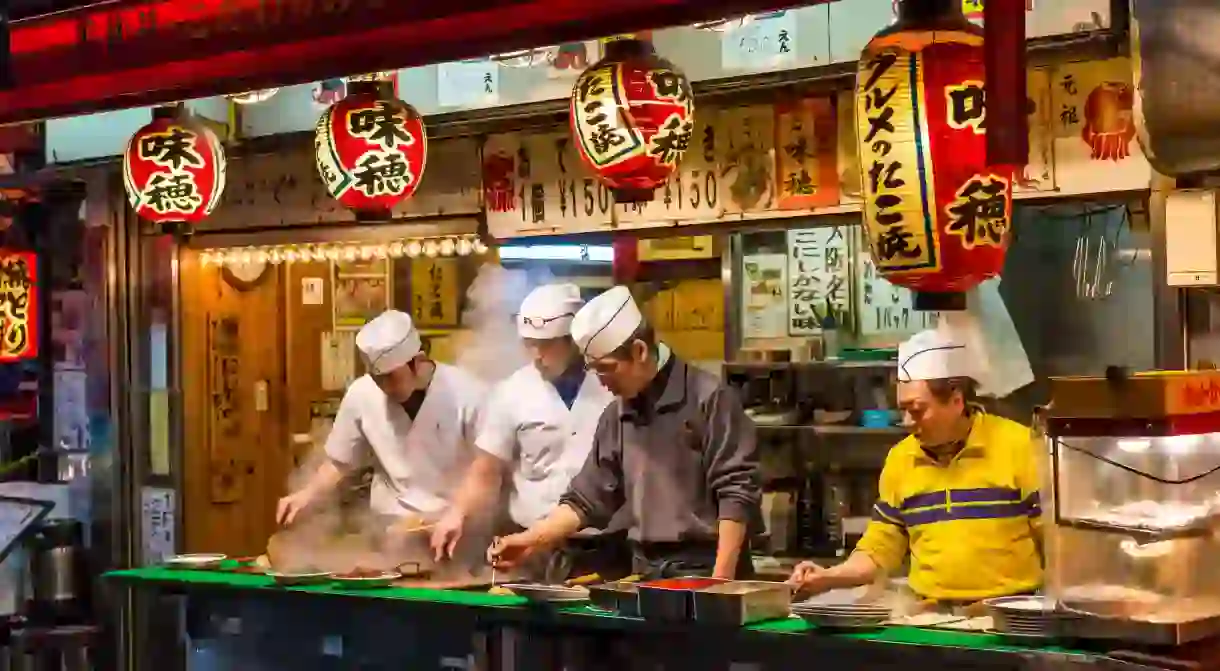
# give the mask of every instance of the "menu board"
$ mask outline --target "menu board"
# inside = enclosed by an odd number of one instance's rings
[[[12,497],[0,496],[0,562],[9,555],[30,528],[42,521],[54,507],[54,503],[50,501]]]

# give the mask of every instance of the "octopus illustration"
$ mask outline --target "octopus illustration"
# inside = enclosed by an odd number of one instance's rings
[[[1134,94],[1130,83],[1108,81],[1100,84],[1089,93],[1084,106],[1084,121],[1081,138],[1090,146],[1092,159],[1117,161],[1127,158],[1131,153],[1130,146],[1136,135],[1134,116]]]

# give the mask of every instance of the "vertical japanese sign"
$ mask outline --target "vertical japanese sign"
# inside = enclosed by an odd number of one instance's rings
[[[38,307],[38,275],[37,258],[34,253],[0,250],[0,342],[0,362],[12,362],[30,359],[37,356],[40,330]]]
[[[937,214],[930,177],[932,164],[930,144],[914,110],[926,108],[923,92],[912,74],[919,71],[918,54],[882,51],[860,65],[856,103],[857,135],[860,148],[866,231],[870,246],[881,272],[939,269]]]
[[[850,229],[844,226],[822,227],[787,231],[788,262],[788,332],[792,337],[819,334],[823,319],[832,313],[840,325],[848,324],[850,316],[850,248],[848,237]]]
[[[833,104],[830,98],[804,98],[796,101],[778,104],[775,109],[777,201],[778,209],[805,209],[837,205],[839,201],[839,182],[836,170],[836,118]]]
[[[1130,60],[1125,57],[1101,61],[1066,63],[1052,70],[1051,94],[1054,113],[1053,149],[1055,160],[1055,175],[1058,192],[1066,194],[1087,193],[1148,188],[1152,172],[1136,138],[1135,97]]]
[[[460,288],[459,283],[460,259],[447,257],[434,259],[418,258],[411,260],[411,310],[412,316],[418,326],[426,328],[457,327],[459,323]]]

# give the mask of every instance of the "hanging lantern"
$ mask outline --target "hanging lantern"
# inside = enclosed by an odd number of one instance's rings
[[[32,252],[0,248],[0,289],[6,298],[3,309],[0,309],[0,363],[9,363],[36,358],[39,351],[40,329],[44,318],[39,313],[39,301],[38,292],[42,290],[38,270],[38,257]]]
[[[859,62],[856,86],[856,119],[865,210],[864,222],[874,263],[886,280],[924,294],[959,294],[1000,273],[1010,237],[1012,166],[987,166],[983,41],[981,29],[964,19],[961,0],[903,0],[898,22],[875,36],[865,48]],[[917,303],[934,307],[934,296],[917,296]]]
[[[225,185],[226,159],[220,140],[207,126],[187,115],[180,106],[154,108],[152,121],[132,135],[124,152],[123,169],[124,184],[130,204],[139,217],[159,225],[168,225],[174,230],[183,230],[209,216],[219,201]]]
[[[667,182],[690,143],[694,125],[694,105],[689,81],[674,65],[656,55],[650,42],[633,39],[622,39],[606,43],[606,56],[584,72],[574,86],[570,107],[572,129],[582,156],[601,182],[611,189],[617,201],[623,203],[652,201],[654,189]]]
[[[323,113],[317,124],[315,139],[315,153],[318,171],[329,193],[342,204],[355,212],[360,219],[389,220],[392,207],[415,194],[425,169],[427,142],[422,118],[413,107],[391,96],[391,83],[378,80],[363,79],[349,82],[347,96]]]

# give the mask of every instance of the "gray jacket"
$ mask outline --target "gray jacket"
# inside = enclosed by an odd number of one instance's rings
[[[586,526],[604,527],[621,505],[627,507],[633,519],[629,533],[631,540],[647,543],[695,541],[704,543],[716,539],[718,519],[736,520],[752,527],[760,520],[761,476],[753,422],[745,414],[737,393],[709,373],[691,367],[674,356],[653,385],[665,386],[651,391],[656,405],[642,410],[617,398],[603,411],[587,461],[560,501],[578,512]]]

